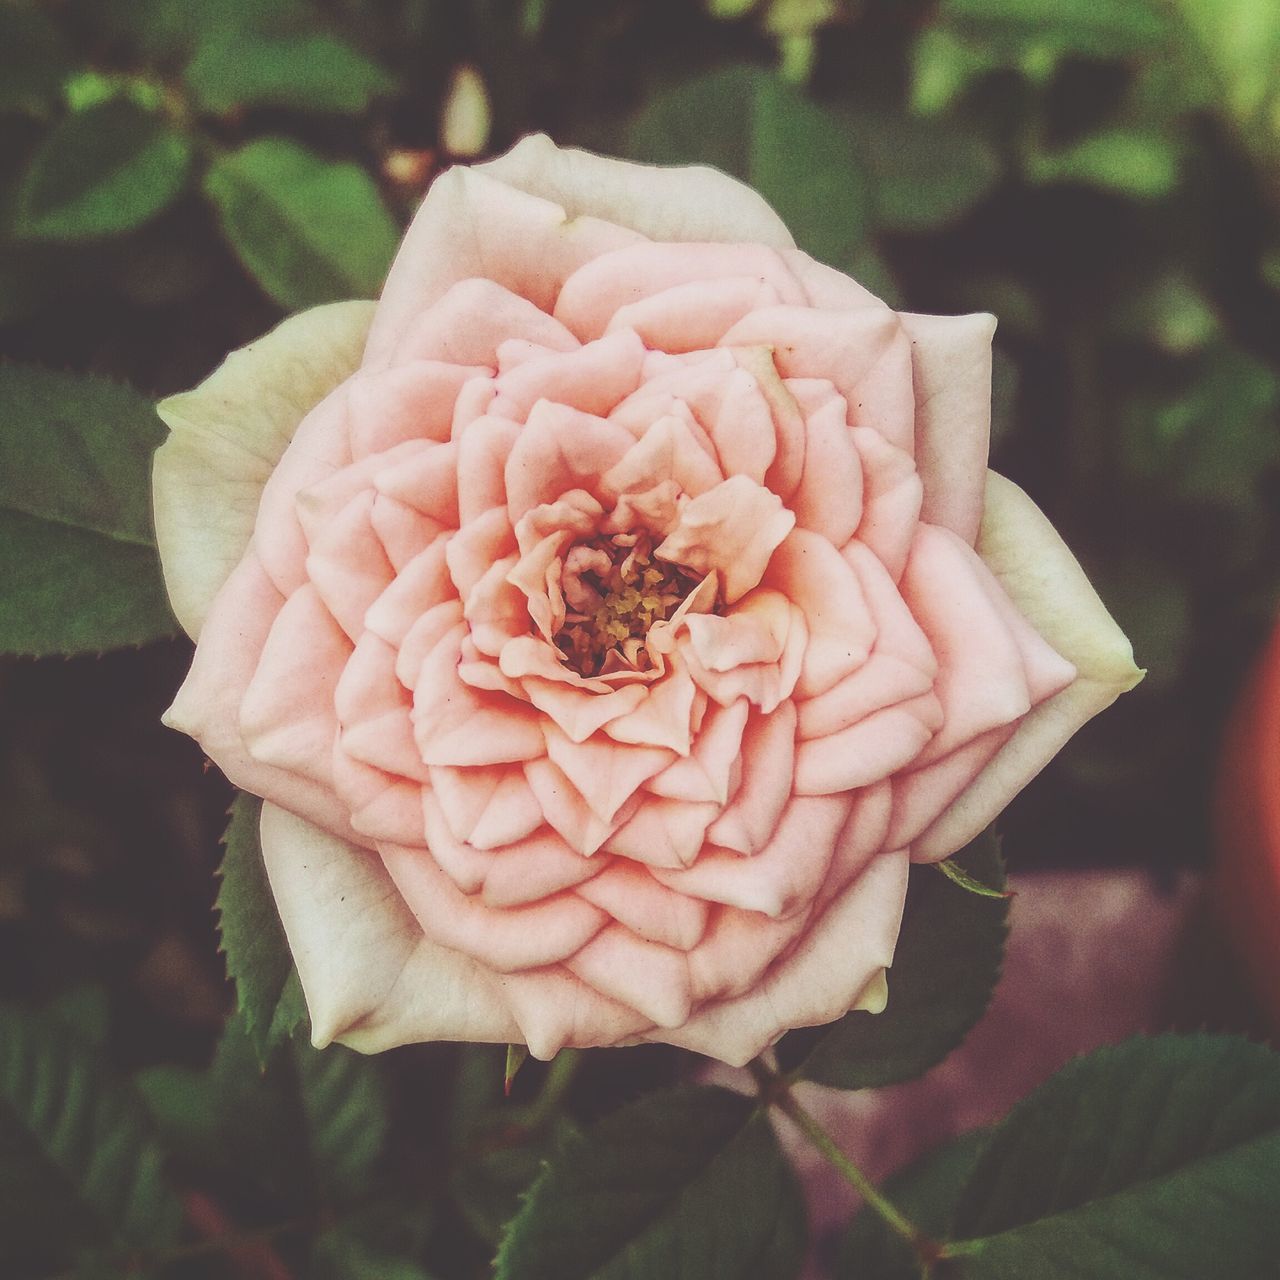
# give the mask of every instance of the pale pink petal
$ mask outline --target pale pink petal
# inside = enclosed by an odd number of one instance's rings
[[[410,361],[374,374],[365,372],[351,379],[348,392],[351,451],[355,460],[384,451],[406,440],[428,439],[440,442],[449,440],[455,402],[464,382],[491,372],[481,367],[431,360]]]
[[[778,447],[776,427],[770,404],[763,396],[756,378],[745,369],[737,368],[719,383],[714,403],[689,404],[706,429],[715,447],[721,470],[726,477],[742,474],[761,486],[777,456]]]
[[[1142,673],[1133,663],[1132,647],[1113,622],[1073,556],[1033,502],[1012,483],[990,472],[978,551],[1003,588],[1039,633],[1078,670],[1077,678],[1061,692],[1030,711],[1012,737],[942,816],[913,844],[912,857],[928,860],[944,857],[977,835],[1080,726],[1141,679]]]
[[[777,253],[763,245],[641,242],[601,256],[584,265],[566,280],[556,301],[554,316],[583,340],[603,335],[619,309],[674,287],[738,277],[752,277],[754,288],[766,283],[787,303],[802,300],[803,292]],[[687,300],[691,309],[700,306],[696,289]],[[716,309],[716,294],[709,295],[712,310]]]
[[[689,973],[684,953],[638,937],[619,924],[611,924],[602,930],[564,964],[567,969],[593,988],[637,1010],[658,1027],[678,1027],[688,1019],[692,1006]]]
[[[486,416],[477,419],[469,425],[456,442],[458,476],[457,480],[459,527],[463,528],[492,509],[505,506],[506,500],[505,470],[521,430],[519,425],[505,418]]]
[[[652,421],[641,437],[624,455],[618,463],[603,475],[601,483],[603,491],[612,497],[622,494],[647,491],[667,480],[674,480],[683,492],[694,498],[714,487],[724,478],[708,441],[705,447],[694,434],[689,423],[679,415],[667,414]]]
[[[856,574],[827,539],[808,530],[796,528],[775,551],[764,580],[766,585],[786,595],[804,614],[808,636],[796,692],[801,699],[823,693],[866,661],[875,640],[875,624]]]
[[[423,792],[422,813],[431,856],[463,893],[479,896],[484,905],[495,908],[527,905],[574,887],[597,874],[606,862],[583,858],[545,826],[511,844],[492,850],[481,850],[469,842],[457,839],[445,821],[437,793]]]
[[[606,839],[605,851],[657,868],[687,868],[697,859],[705,841],[707,828],[720,811],[715,803],[690,803],[647,795],[634,814]]]
[[[972,546],[981,524],[990,431],[991,399],[991,343],[996,324],[994,315],[933,316],[902,313],[901,320],[911,342],[916,405],[916,460],[924,485],[923,520],[951,530]]]
[[[519,766],[456,768],[439,766],[429,770],[432,789],[451,832],[456,839],[487,849],[511,843],[531,834],[543,823],[542,814]]]
[[[723,805],[727,803],[731,792],[731,779],[739,756],[750,704],[746,698],[740,698],[727,707],[710,704],[687,757],[679,758],[645,784],[646,790],[667,798],[695,802],[713,802]]]
[[[356,847],[269,803],[263,806],[261,840],[265,865],[307,1002],[313,1043],[320,1048],[336,1038],[364,1052],[376,1052],[408,1042],[448,1039],[506,1042],[520,1033],[497,977],[470,958],[428,942],[391,882],[377,854]]]
[[[622,400],[636,390],[640,383],[644,346],[634,331],[624,330],[584,345],[575,351],[532,358],[501,374],[497,381],[497,392],[512,406],[519,421],[524,421],[535,404],[542,399],[569,406],[591,415],[606,416]]]
[[[607,419],[542,400],[532,410],[507,459],[505,470],[506,507],[513,525],[531,508],[555,501],[570,490],[583,489],[594,493],[600,486],[600,477],[617,464],[634,442],[629,433]]]
[[[624,685],[606,693],[591,693],[560,680],[548,680],[529,675],[520,681],[532,705],[545,714],[573,741],[584,741],[601,728],[625,718],[647,702],[647,690],[643,684]]]
[[[808,632],[804,615],[795,605],[791,605],[785,648],[779,661],[773,663],[743,664],[724,672],[713,672],[702,666],[689,644],[682,646],[682,656],[698,688],[723,708],[744,697],[763,714],[769,714],[795,691],[808,643]]]
[[[557,965],[550,968],[508,975],[503,978],[502,991],[519,1026],[518,1039],[526,1043],[532,1056],[545,1061],[552,1059],[564,1047],[612,1046],[626,1042],[653,1025],[651,1020],[631,1007],[606,996]]]
[[[885,778],[918,759],[943,724],[943,712],[937,696],[930,693],[872,713],[847,728],[821,738],[800,741],[796,747],[794,788],[798,795],[827,795],[870,785]]]
[[[423,613],[446,600],[456,601],[456,593],[448,573],[445,555],[446,538],[438,538],[402,569],[384,592],[366,611],[365,624],[367,629],[374,632],[394,646],[399,645]]]
[[[878,432],[867,428],[856,428],[852,434],[861,458],[864,478],[863,515],[855,536],[879,558],[895,581],[901,578],[919,520],[923,497],[923,485],[910,455],[885,441]]]
[[[913,395],[910,341],[895,312],[874,308],[852,311],[826,311],[802,307],[786,306],[756,310],[737,324],[722,338],[722,346],[771,346],[775,363],[783,377],[829,377],[848,402],[851,422],[878,430],[886,439],[907,452],[913,452],[915,399]]]
[[[843,547],[858,527],[862,517],[863,481],[861,460],[848,424],[848,407],[842,395],[829,394],[816,404],[804,404],[806,437],[804,467],[800,482],[789,504],[796,516],[798,526],[820,534],[837,547]]]
[[[623,814],[611,820],[602,819],[590,809],[578,790],[559,768],[546,758],[530,759],[525,766],[526,777],[550,826],[578,853],[585,858],[595,854],[616,829],[633,805],[624,806]]]
[[[477,277],[457,281],[433,304],[411,321],[394,343],[394,363],[418,360],[433,360],[465,365],[495,366],[498,344],[517,336],[552,350],[567,351],[579,345],[575,336],[532,302],[489,279]],[[375,317],[374,329],[376,333],[382,314],[381,309]],[[365,359],[373,348],[372,340]]]
[[[748,723],[742,741],[742,780],[736,795],[707,831],[710,843],[747,855],[756,855],[772,838],[792,792],[797,714],[794,702],[785,701],[769,715],[753,715]]]
[[[645,867],[625,859],[619,859],[579,888],[579,895],[599,907],[640,938],[684,951],[694,948],[704,936],[710,913],[709,906],[705,901],[672,891],[659,883]]]
[[[765,486],[789,504],[803,472],[806,432],[802,413],[779,370],[773,349],[768,346],[740,346],[733,352],[736,364],[752,374],[772,414],[777,453],[765,477]]]
[[[808,300],[814,307],[831,310],[858,310],[865,309],[888,310],[887,304],[847,275],[816,261],[800,249],[783,250],[782,256],[804,289]]]
[[[935,686],[944,711],[944,724],[918,763],[922,765],[946,755],[975,737],[1021,718],[1032,706],[1021,649],[985,590],[982,578],[990,575],[977,556],[955,533],[922,523],[901,583],[902,593],[938,657],[939,673]]]
[[[404,330],[423,309],[436,301],[455,283],[470,276],[485,276],[549,310],[561,282],[581,263],[640,237],[601,216],[575,216],[577,207],[568,211],[544,184],[536,190],[526,184],[494,180],[499,176],[487,166],[452,168],[435,180],[413,221],[393,265],[371,329],[365,359],[367,367],[387,365]]]
[[[735,476],[690,501],[682,511],[679,525],[654,552],[657,556],[685,566],[702,576],[713,571],[719,573],[722,599],[732,605],[760,582],[775,550],[794,527],[794,516],[784,508],[777,496],[741,476]]]
[[[457,474],[458,460],[456,445],[450,444],[427,444],[412,454],[405,453],[398,455],[401,460],[379,471],[373,483],[379,493],[399,501],[448,528],[456,528],[458,524]]]
[[[742,1066],[789,1028],[828,1023],[857,1005],[868,988],[877,1005],[882,1005],[881,976],[892,960],[906,890],[908,859],[900,852],[876,857],[861,876],[817,919],[789,953],[746,993],[734,999],[704,1005],[680,1028],[652,1034],[648,1037],[709,1054],[732,1065]]]
[[[400,643],[395,664],[396,676],[400,684],[411,692],[416,689],[423,672],[424,664],[439,644],[463,622],[462,605],[455,599],[448,599],[430,607],[418,617]],[[458,668],[460,678],[463,663],[459,661]],[[460,652],[465,653],[466,639]]]
[[[793,798],[783,811],[772,838],[755,856],[745,857],[736,852],[712,847],[704,850],[695,863],[682,871],[654,870],[654,875],[669,887],[690,895],[779,918],[806,908],[820,890],[834,855],[836,841],[845,824],[851,804],[846,796],[801,797]]]
[[[697,690],[684,664],[673,655],[672,666],[664,678],[649,686],[635,702],[634,706],[604,722],[602,726],[610,738],[617,742],[670,749],[683,757],[691,750],[692,722]]]
[[[774,918],[755,912],[715,904],[711,909],[710,924],[702,940],[687,956],[696,1000],[700,1003],[738,996],[750,990],[775,961],[804,931],[812,912],[800,910],[784,918]]]
[[[690,644],[700,663],[707,671],[727,672],[744,663],[777,663],[784,650],[789,630],[791,611],[787,598],[778,591],[757,588],[746,595],[725,615],[691,613],[683,620],[690,636]]]
[[[341,675],[333,695],[334,706],[342,725],[341,745],[348,755],[382,771],[425,782],[429,776],[415,744],[410,716],[412,703],[409,693],[396,676],[397,650],[373,632],[365,632],[358,641]]]
[[[496,658],[509,640],[528,633],[531,613],[525,595],[508,581],[508,575],[517,563],[517,556],[510,555],[493,563],[472,589],[467,599],[464,614],[471,627],[471,639],[479,653]]]
[[[501,408],[494,378],[486,372],[470,379],[463,385],[456,400],[450,426],[449,439],[456,443],[476,421],[491,414],[497,417],[506,417]],[[531,349],[542,355],[546,354],[546,347],[531,345]]]
[[[606,333],[632,329],[648,346],[672,353],[694,351],[714,347],[722,336],[748,312],[758,307],[780,304],[781,298],[775,286],[756,277],[727,277],[721,279],[674,284],[658,293],[618,307],[607,324]]]
[[[553,964],[578,950],[607,923],[607,915],[572,893],[561,893],[520,907],[490,908],[478,899],[462,893],[425,850],[385,843],[378,846],[385,867],[429,939],[470,956],[503,973]]]
[[[843,829],[837,839],[835,853],[824,884],[815,898],[815,907],[820,910],[841,894],[875,856],[899,847],[888,842],[895,803],[894,780],[884,781],[850,793],[851,808]]]
[[[234,785],[281,803],[346,840],[352,836],[346,807],[334,796],[330,786],[317,784],[308,778],[258,762],[249,754],[240,732],[239,703],[254,674],[269,631],[284,602],[256,555],[250,551],[216,596],[205,619],[189,673],[162,723],[194,738]]]
[[[353,649],[313,588],[303,587],[287,600],[271,624],[254,673],[240,701],[240,729],[246,748],[256,761],[302,775],[324,786],[331,782],[331,755],[338,728],[333,695],[343,668]],[[307,679],[299,678],[304,669]]]
[[[500,506],[491,509],[466,524],[448,540],[445,550],[446,564],[459,597],[465,602],[474,588],[478,584],[495,561],[512,555],[516,550],[515,536],[505,509]]]
[[[375,494],[370,520],[388,558],[398,575],[412,560],[434,542],[447,529],[444,525],[424,515],[396,499],[380,494]]]
[[[312,542],[306,565],[308,577],[330,613],[353,641],[364,631],[366,612],[395,578],[395,572],[387,557],[381,540],[372,525],[372,512],[375,494],[371,489],[358,493]]]
[[[536,759],[544,753],[543,739],[536,717],[528,707],[503,694],[489,694],[474,689],[460,680],[456,671],[466,627],[457,627],[435,646],[427,658],[414,691],[413,723],[415,737],[424,763],[431,765],[490,765]]]
[[[353,758],[338,744],[333,753],[332,770],[334,788],[349,809],[351,826],[364,844],[372,849],[380,839],[410,845],[421,844],[425,838],[422,810],[422,788],[420,784],[385,772]]]
[[[573,741],[552,723],[543,723],[548,757],[572,783],[594,813],[608,823],[640,787],[674,759],[674,753],[668,750],[639,746],[624,746],[595,734],[584,742]]]

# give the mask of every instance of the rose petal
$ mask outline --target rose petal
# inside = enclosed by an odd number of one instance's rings
[[[794,702],[785,701],[768,715],[752,715],[742,739],[741,761],[742,775],[741,784],[735,797],[708,829],[708,838],[713,844],[747,855],[754,855],[767,846],[773,837],[792,791],[797,716]]]
[[[658,1027],[678,1027],[686,1021],[693,1005],[687,962],[683,953],[639,938],[620,925],[612,924],[603,929],[566,962],[566,968],[598,991],[634,1008]]]

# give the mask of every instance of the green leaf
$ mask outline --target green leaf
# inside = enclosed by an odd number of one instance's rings
[[[265,138],[218,158],[205,177],[205,190],[218,212],[224,233],[250,274],[275,301],[287,309],[300,309],[324,302],[378,294],[400,236],[371,179],[353,163],[330,161],[286,139]]]
[[[258,834],[261,801],[242,792],[232,804],[231,819],[224,838],[225,852],[219,873],[221,881],[217,902],[221,947],[226,957],[228,975],[235,984],[238,1008],[244,1016],[246,1034],[264,1066],[273,1047],[293,1032],[306,1014],[291,989],[290,978],[296,979],[292,958],[267,877]]]
[[[15,234],[27,239],[86,240],[117,234],[138,227],[159,213],[179,196],[187,184],[193,154],[191,142],[162,119],[118,98],[67,117],[50,132],[33,155],[16,196]]]
[[[166,600],[151,530],[149,488],[151,453],[165,433],[149,401],[130,388],[95,377],[18,365],[0,365],[0,578],[6,585],[0,597],[0,651],[37,655],[98,651],[146,642],[174,634],[176,628]]]
[[[203,1071],[167,1066],[152,1068],[138,1076],[138,1084],[171,1147],[196,1168],[250,1183],[257,1193],[273,1198],[294,1213],[309,1208],[362,1202],[369,1198],[388,1131],[387,1103],[376,1061],[335,1045],[317,1052],[300,1036],[276,1047],[264,1068],[239,1012],[228,1020],[210,1066]]]
[[[1008,901],[971,894],[926,865],[912,868],[904,919],[888,981],[888,1007],[878,1015],[856,1009],[821,1033],[806,1057],[802,1046],[813,1043],[811,1035],[793,1033],[779,1044],[779,1061],[794,1066],[799,1077],[843,1089],[873,1088],[914,1078],[940,1061],[960,1043],[985,1010],[1000,972],[1007,925]],[[1004,889],[1004,871],[995,838],[988,832],[954,856],[954,861],[983,884]]]
[[[303,110],[358,115],[367,110],[374,99],[391,91],[396,82],[381,68],[345,42],[323,33],[268,36],[242,30],[225,31],[201,45],[183,76],[200,109],[215,114],[225,114],[238,108],[271,105]]]
[[[606,1118],[553,1159],[509,1227],[496,1258],[496,1280],[772,1280],[797,1274],[804,1245],[803,1206],[792,1173],[780,1154],[768,1121],[751,1099],[714,1087],[686,1087],[646,1097]]]
[[[961,1198],[954,1223],[953,1274],[975,1280],[1089,1278],[1096,1280],[1200,1280],[1211,1275],[1256,1280],[1272,1275],[1280,1245],[1280,1057],[1257,1045],[1230,1037],[1166,1037],[1134,1040],[1074,1061],[1017,1107],[991,1137]]]
[[[998,889],[988,885],[971,875],[949,858],[933,864],[949,881],[970,893],[989,898],[1002,899],[1012,897],[1012,892],[1006,889]]]
[[[957,1201],[989,1137],[986,1131],[975,1131],[954,1140],[916,1160],[905,1169],[887,1180],[882,1189],[887,1199],[925,1235],[937,1241],[946,1235]],[[865,1206],[853,1219],[843,1239],[834,1273],[835,1280],[920,1280],[920,1266],[915,1254],[875,1211]]]
[[[308,1145],[320,1192],[325,1199],[339,1203],[358,1201],[368,1194],[375,1168],[387,1138],[389,1123],[386,1098],[375,1060],[336,1044],[317,1051],[300,1036],[291,1041],[293,1061],[300,1085]]]
[[[79,16],[105,39],[122,40],[150,59],[170,59],[228,31],[269,34],[306,29],[317,21],[311,0],[185,0],[79,0],[85,11]]]
[[[994,187],[1000,175],[1000,165],[993,147],[974,130],[940,122],[922,122],[903,115],[846,110],[838,114],[844,130],[864,162],[874,190],[875,217],[877,224],[892,231],[918,232],[952,223],[979,203]]]
[[[46,13],[28,4],[7,3],[0,6],[0,112],[15,112],[43,116],[57,103],[63,79],[71,72],[74,64],[57,26]]]
[[[355,1280],[362,1278],[381,1280],[432,1280],[417,1258],[425,1242],[430,1223],[428,1214],[420,1208],[416,1210],[383,1209],[345,1219],[319,1234],[314,1241],[310,1257],[309,1280]]]
[[[1033,183],[1074,182],[1145,200],[1157,199],[1170,193],[1179,182],[1181,161],[1180,148],[1174,139],[1158,131],[1129,128],[1114,128],[1092,135],[1061,151],[1034,154],[1027,158],[1027,176]]]
[[[733,67],[713,72],[659,93],[632,121],[626,148],[637,158],[664,164],[708,163],[747,181],[771,204],[803,248],[828,263],[838,265],[863,241],[869,224],[871,193],[860,161],[838,117],[774,76],[752,67]]]
[[[986,37],[997,45],[1029,39],[1041,40],[1061,50],[1098,56],[1110,56],[1147,51],[1170,36],[1170,24],[1165,12],[1150,0],[1059,0],[1048,10],[1040,0],[945,0],[938,11],[941,20],[953,22],[958,29]]]
[[[7,1276],[43,1274],[92,1249],[112,1251],[164,1246],[176,1238],[182,1210],[163,1174],[163,1156],[145,1109],[132,1090],[108,1071],[100,1049],[80,1040],[57,1019],[0,1006],[0,1267]]]

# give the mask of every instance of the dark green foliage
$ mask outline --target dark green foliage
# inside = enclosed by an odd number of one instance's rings
[[[796,1034],[779,1045],[779,1058],[802,1078],[845,1089],[878,1087],[919,1076],[957,1046],[985,1010],[1000,972],[1008,911],[1007,900],[978,895],[949,880],[932,867],[918,866],[912,870],[905,915],[894,962],[888,973],[889,995],[887,1009],[877,1015],[855,1010],[823,1032]],[[988,832],[953,860],[988,888],[1003,888],[1004,874],[996,840]]]
[[[0,650],[39,655],[104,650],[172,635],[176,629],[163,589],[151,529],[149,499],[150,455],[165,433],[150,401],[129,388],[103,379],[19,365],[0,365],[0,581]]]

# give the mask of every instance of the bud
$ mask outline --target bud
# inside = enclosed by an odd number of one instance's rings
[[[471,64],[462,64],[454,71],[442,114],[440,136],[442,149],[454,157],[469,158],[482,154],[488,144],[491,125],[491,113],[488,93],[479,71]]]

